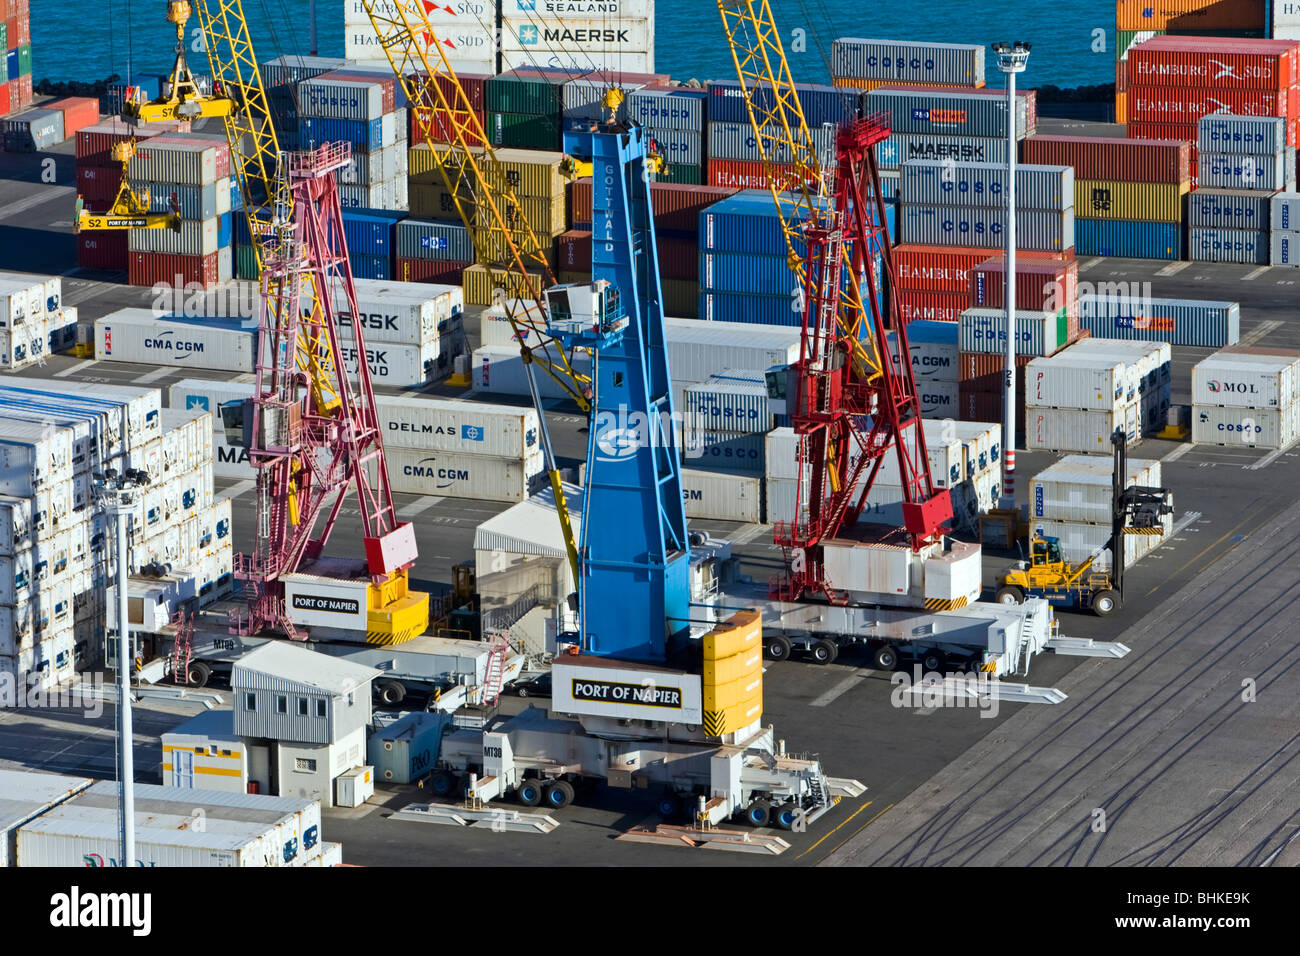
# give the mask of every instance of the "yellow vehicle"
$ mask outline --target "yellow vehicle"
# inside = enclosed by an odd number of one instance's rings
[[[167,6],[166,21],[175,25],[177,34],[176,59],[170,77],[163,82],[159,97],[151,101],[143,102],[137,98],[138,91],[130,91],[122,115],[129,121],[147,123],[171,120],[194,120],[206,117],[227,117],[235,111],[232,99],[218,95],[204,96],[200,91],[184,56],[185,26],[193,12],[189,0],[170,0]]]
[[[1114,462],[1112,489],[1112,531],[1106,542],[1078,565],[1064,561],[1059,539],[1035,534],[1030,541],[1030,560],[1014,567],[1000,580],[996,600],[1003,604],[1018,604],[1029,598],[1044,598],[1054,605],[1090,610],[1099,616],[1106,616],[1122,606],[1124,591],[1123,537],[1128,534],[1163,535],[1162,517],[1173,512],[1172,497],[1168,489],[1126,485],[1126,435],[1120,428],[1112,435]],[[1095,561],[1105,549],[1112,553],[1112,568],[1109,572],[1092,570]]]
[[[169,228],[179,233],[182,221],[175,195],[170,198],[171,212],[152,212],[152,197],[148,189],[134,190],[129,183],[127,172],[130,160],[135,155],[135,139],[113,145],[112,158],[122,164],[122,182],[108,213],[93,213],[86,210],[84,201],[80,195],[76,199],[74,224],[76,232],[91,231]]]

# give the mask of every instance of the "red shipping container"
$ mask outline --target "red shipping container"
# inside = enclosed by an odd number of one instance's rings
[[[1049,136],[1037,135],[1024,140],[1022,146],[1022,162],[1026,164],[1073,166],[1076,179],[1178,184],[1188,181],[1190,174],[1190,151],[1188,142],[1168,141],[1151,141],[1102,137]]]
[[[412,282],[424,282],[455,285],[461,283],[463,270],[470,267],[473,263],[428,260],[398,257],[395,262],[395,272],[394,277],[397,281]]]
[[[970,285],[970,269],[989,258],[989,251],[955,247],[900,245],[892,250],[898,289],[968,294]]]
[[[958,379],[962,385],[976,391],[996,391],[1002,388],[1004,380],[1005,358],[1003,354],[992,354],[959,352]],[[1018,387],[1023,388],[1024,368],[1035,357],[1018,353],[1016,357]]]
[[[898,303],[901,314],[905,322],[926,320],[956,322],[960,317],[961,313],[970,307],[969,293],[940,292],[921,290],[899,289],[898,294]]]
[[[131,126],[117,118],[112,118],[82,129],[76,135],[75,154],[78,165],[107,166],[116,164],[111,155],[113,145],[133,137],[139,142],[175,130],[179,124],[173,121],[162,122],[145,126]]]
[[[964,383],[959,383],[958,420],[972,422],[1003,423],[1003,413],[1005,392],[974,388]],[[1023,388],[1018,386],[1016,433],[1016,446],[1023,448],[1026,420],[1025,407],[1019,399],[1023,394]]]
[[[128,254],[128,283],[137,286],[153,286],[161,283],[172,286],[196,283],[208,289],[220,283],[218,253],[202,256],[189,256],[158,253],[133,252]]]
[[[1022,260],[1018,256],[1016,266],[1016,306],[1018,310],[1057,311],[1064,307],[1071,320],[1071,329],[1077,328],[1078,312],[1078,260],[1059,262],[1035,260]],[[1006,263],[1004,257],[992,257],[973,269],[971,274],[970,301],[972,307],[1005,308]]]
[[[699,275],[699,251],[698,240],[695,235],[683,236],[670,233],[660,234],[656,233],[656,244],[661,278],[697,282]]]
[[[482,114],[485,107],[485,83],[492,76],[488,74],[456,73],[456,79],[464,90],[471,110]],[[441,88],[449,106],[455,109],[460,108],[462,102],[455,89],[455,84],[449,76],[439,73],[434,76],[434,82]],[[440,106],[438,96],[430,89],[423,89],[427,75],[420,71],[407,75],[423,91],[420,101],[425,107],[434,108]]]
[[[556,270],[563,271],[590,272],[592,259],[592,232],[584,230],[574,230],[563,233],[556,238]]]
[[[10,94],[10,84],[6,82],[0,85],[0,116],[6,116],[11,112],[9,108]]]
[[[479,132],[484,129],[484,115],[480,112],[476,114],[466,111],[455,111],[449,114],[440,109],[420,108],[408,109],[409,137],[409,145],[416,145],[426,141],[422,125],[427,121],[430,127],[430,143],[456,143],[456,130],[460,129],[468,142],[474,142],[481,138]]]
[[[651,183],[651,199],[657,232],[693,235],[698,234],[699,214],[703,209],[736,193],[737,189],[699,185],[660,183]],[[592,219],[591,180],[587,178],[574,181],[569,190],[570,219],[572,224],[589,224]]]
[[[708,184],[712,186],[739,189],[768,189],[767,175],[761,162],[731,160],[709,159],[706,164]],[[784,184],[795,185],[797,181],[794,168],[787,166],[776,166],[776,174]],[[820,177],[816,172],[808,171],[808,185],[816,187]],[[782,185],[783,191],[788,186]]]
[[[1300,45],[1297,41],[1173,35],[1158,35],[1128,49],[1129,87],[1150,86],[1193,88],[1218,92],[1229,90],[1285,90],[1300,80]]]
[[[16,43],[11,33],[9,42],[12,49],[31,42],[31,24],[30,11],[23,6],[15,17],[16,25]]]
[[[77,235],[77,262],[80,267],[90,269],[114,271],[123,271],[127,269],[128,249],[128,232],[124,231],[106,231],[82,232]]]
[[[69,97],[51,102],[45,105],[45,109],[58,109],[63,113],[65,139],[73,137],[80,129],[97,124],[99,120],[99,106],[98,99],[91,97]]]
[[[377,74],[352,72],[346,68],[330,71],[313,78],[324,82],[332,80],[372,83],[380,85],[382,90],[381,103],[382,112],[386,114],[394,111],[395,103],[396,79],[392,77],[384,77]]]
[[[1218,112],[1249,116],[1271,116],[1291,118],[1295,115],[1289,112],[1289,94],[1287,90],[1227,89],[1196,87],[1165,87],[1139,86],[1131,80],[1127,94],[1129,122],[1176,123],[1197,123],[1201,117]]]
[[[32,74],[24,74],[15,80],[11,78],[9,82],[10,90],[10,112],[18,112],[29,108],[33,101],[33,91]]]
[[[120,166],[111,166],[101,167],[78,165],[76,172],[78,194],[92,211],[100,212],[106,211],[108,206],[115,198],[121,183],[122,173]]]

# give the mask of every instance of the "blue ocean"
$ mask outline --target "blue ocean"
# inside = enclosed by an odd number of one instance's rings
[[[1026,86],[1052,85],[1067,87],[1114,81],[1114,4],[1098,0],[1021,0],[997,3],[968,0],[876,0],[772,0],[772,9],[785,37],[792,70],[800,82],[828,82],[831,40],[841,36],[882,37],[904,40],[987,44],[999,40],[1027,40],[1035,46],[1027,73],[1020,82]],[[165,0],[102,0],[73,7],[47,0],[31,3],[35,79],[95,81],[132,72],[167,72],[174,56],[175,28],[164,22]],[[715,3],[704,0],[656,0],[656,69],[678,79],[734,79],[734,70]],[[266,60],[285,53],[298,54],[310,52],[310,0],[243,0],[259,59]],[[343,12],[345,0],[315,0],[316,30],[320,55],[343,55]],[[990,59],[988,75],[989,86],[1003,85]],[[191,64],[198,70],[204,58],[191,53]]]

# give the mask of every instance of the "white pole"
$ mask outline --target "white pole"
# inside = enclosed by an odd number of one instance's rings
[[[130,690],[131,660],[128,620],[128,596],[127,591],[128,543],[127,539],[129,512],[123,491],[116,491],[113,499],[117,517],[118,555],[117,586],[118,590],[119,748],[122,866],[133,866],[136,858],[134,826],[133,762],[133,732]]]
[[[1016,382],[1016,236],[1016,131],[1015,70],[1008,71],[1008,132],[1007,245],[1005,269],[1007,318],[1003,460],[1003,507],[1015,510],[1015,466],[1017,391]]]

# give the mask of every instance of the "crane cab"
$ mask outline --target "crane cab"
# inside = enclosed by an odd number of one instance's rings
[[[548,331],[568,347],[596,348],[617,343],[630,323],[619,297],[619,292],[608,280],[598,280],[588,283],[573,283],[554,286],[545,291],[548,314]]]
[[[1062,565],[1064,561],[1059,539],[1055,537],[1034,537],[1031,542],[1031,550],[1030,561],[1032,566],[1036,568],[1054,565]]]

